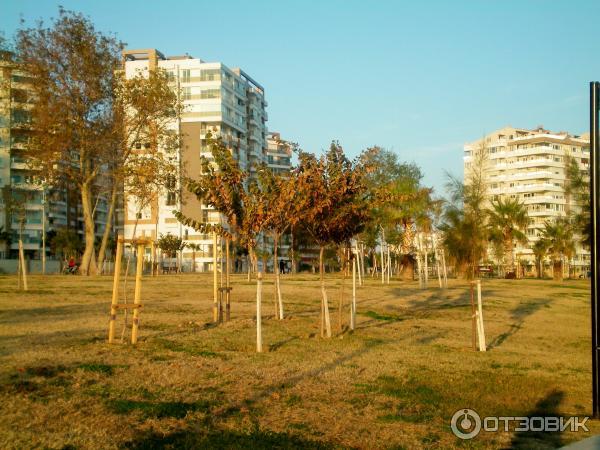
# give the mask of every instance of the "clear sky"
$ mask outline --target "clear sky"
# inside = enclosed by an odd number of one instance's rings
[[[555,131],[563,130],[578,134],[588,129],[588,82],[600,79],[600,0],[555,0],[339,1],[239,1],[211,0],[144,1],[0,0],[0,29],[10,38],[22,18],[30,25],[38,18],[48,19],[56,15],[58,5],[87,14],[101,31],[112,31],[131,48],[156,48],[168,55],[188,53],[207,61],[220,61],[231,67],[241,67],[266,88],[270,130],[282,132],[282,137],[298,142],[304,149],[317,152],[327,147],[332,139],[338,139],[351,156],[368,146],[379,145],[396,151],[403,160],[417,162],[425,173],[425,183],[442,190],[445,170],[462,174],[462,145],[502,126],[533,127],[540,125]]]

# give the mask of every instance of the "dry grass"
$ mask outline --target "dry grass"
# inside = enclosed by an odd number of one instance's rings
[[[576,280],[561,284],[534,280],[483,280],[484,304],[488,353],[471,351],[470,310],[466,283],[453,280],[449,289],[419,290],[417,284],[394,282],[386,287],[371,278],[358,292],[358,325],[354,334],[345,330],[329,340],[318,338],[319,289],[316,276],[285,277],[282,285],[287,319],[276,322],[272,280],[268,278],[264,290],[264,334],[266,353],[255,354],[254,287],[241,276],[234,277],[232,321],[216,327],[211,325],[212,282],[209,275],[171,275],[145,279],[142,291],[144,302],[139,346],[106,344],[111,279],[55,276],[31,277],[29,293],[15,292],[16,278],[0,276],[0,433],[5,448],[114,448],[211,447],[224,448],[319,448],[342,447],[375,448],[497,448],[502,447],[553,448],[587,435],[490,433],[464,443],[450,433],[449,419],[458,408],[471,407],[483,415],[586,415],[591,411],[588,284]],[[328,278],[333,328],[338,324],[339,277]],[[592,432],[600,431],[597,421],[592,423]],[[346,303],[352,290],[346,284]],[[344,309],[344,325],[349,321]]]

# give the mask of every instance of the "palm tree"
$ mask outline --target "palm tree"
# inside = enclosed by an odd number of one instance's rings
[[[491,202],[492,208],[488,213],[488,225],[490,233],[490,240],[503,243],[505,254],[505,260],[508,256],[508,263],[510,271],[514,271],[514,252],[513,252],[515,241],[524,243],[527,242],[526,236],[521,230],[527,226],[528,222],[528,215],[525,206],[516,199],[508,199],[504,200],[502,198]]]
[[[543,239],[548,243],[548,251],[552,260],[553,266],[553,278],[557,281],[562,281],[563,277],[563,259],[571,257],[575,251],[575,247],[573,227],[567,218],[559,218],[553,222],[546,222],[543,232]]]
[[[543,261],[548,251],[549,243],[546,239],[540,239],[534,243],[532,247],[532,250],[536,260],[536,265],[537,275],[538,279],[543,277]]]
[[[195,273],[196,271],[196,251],[198,251],[201,249],[201,245],[196,243],[187,243],[186,246],[187,247],[191,250],[192,250],[192,272]]]

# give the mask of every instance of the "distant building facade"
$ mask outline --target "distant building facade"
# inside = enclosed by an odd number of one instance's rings
[[[154,49],[123,51],[126,77],[132,77],[141,72],[151,70],[165,70],[174,88],[179,92],[185,108],[180,120],[172,124],[173,130],[181,135],[183,145],[175,158],[180,167],[185,167],[186,174],[192,178],[200,176],[201,166],[201,157],[212,158],[207,138],[209,132],[215,137],[219,136],[229,148],[242,169],[247,170],[254,178],[259,164],[266,161],[267,141],[267,105],[263,87],[242,70],[238,68],[230,68],[219,62],[207,62],[187,55],[168,57]],[[178,210],[188,217],[204,223],[226,223],[220,214],[183,189],[179,197],[175,191],[161,196],[141,212],[136,224],[136,213],[133,198],[129,197],[125,186],[125,238],[132,238],[134,226],[137,236],[156,238],[170,233],[181,238],[187,243],[199,244],[202,250],[193,252],[187,248],[182,252],[183,270],[188,271],[194,266],[198,272],[212,270],[213,245],[211,236],[196,231],[179,223],[172,212]],[[194,253],[196,260],[194,265],[191,261]]]
[[[565,195],[566,171],[565,165],[567,157],[572,157],[577,162],[582,173],[589,177],[590,154],[589,149],[589,135],[578,136],[563,132],[552,132],[541,127],[532,130],[508,127],[493,132],[476,141],[464,146],[464,166],[465,180],[472,167],[475,152],[483,149],[486,154],[483,171],[489,201],[505,198],[517,199],[526,206],[529,218],[529,225],[524,231],[528,239],[528,244],[515,246],[515,260],[524,259],[533,264],[535,260],[531,247],[541,236],[545,223],[566,215],[568,211],[574,211],[581,207],[574,199]],[[576,237],[576,253],[564,268],[570,267],[572,276],[586,275],[590,265],[590,252],[579,242],[581,237]]]

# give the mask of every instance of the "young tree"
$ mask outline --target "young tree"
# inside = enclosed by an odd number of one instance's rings
[[[259,182],[266,204],[265,210],[266,214],[264,228],[270,231],[273,241],[273,268],[275,276],[275,284],[277,300],[277,318],[284,319],[280,280],[278,250],[281,237],[287,230],[296,226],[299,222],[307,202],[307,197],[297,189],[298,173],[293,171],[285,176],[275,174],[263,165],[259,171]]]
[[[328,244],[340,245],[362,230],[369,216],[366,201],[366,191],[365,174],[367,169],[360,157],[352,162],[345,155],[341,146],[336,142],[332,142],[329,151],[318,160],[314,155],[301,152],[298,170],[298,189],[308,200],[303,219],[303,225],[319,245],[319,267],[321,287],[321,335],[331,337],[331,328],[327,296],[324,279],[324,252]]]
[[[176,258],[179,251],[183,250],[185,248],[185,244],[182,239],[171,234],[167,233],[166,235],[161,234],[157,242],[157,246],[161,249],[161,251],[165,254],[170,258]],[[143,255],[138,255],[139,258]]]
[[[65,228],[59,228],[50,241],[50,245],[52,253],[60,257],[74,257],[82,251],[83,247],[80,237],[76,232]]]
[[[186,179],[186,188],[200,200],[223,214],[227,222],[227,230],[220,224],[203,223],[185,216],[180,211],[175,211],[175,215],[181,223],[203,233],[214,232],[227,238],[232,238],[240,245],[246,248],[250,256],[251,262],[258,274],[257,279],[257,351],[262,352],[261,315],[261,296],[262,274],[258,270],[258,264],[256,250],[258,234],[263,230],[267,217],[267,203],[264,196],[256,182],[248,179],[250,175],[241,169],[229,149],[225,146],[220,138],[213,139],[210,132],[207,136],[213,159],[202,158],[202,172],[198,179]]]
[[[549,254],[553,264],[553,278],[557,281],[562,281],[563,277],[563,260],[570,257],[574,254],[575,250],[573,231],[573,227],[567,218],[559,218],[552,222],[546,222],[543,232],[542,239],[546,241]]]
[[[438,228],[443,232],[443,243],[449,254],[449,258],[456,264],[457,272],[465,274],[469,279],[474,277],[479,263],[485,254],[488,242],[488,233],[486,219],[486,189],[485,171],[488,158],[488,151],[483,138],[481,142],[473,151],[470,164],[465,175],[465,184],[450,175],[447,185],[451,198],[446,203],[442,221]]]
[[[499,199],[491,202],[492,209],[488,211],[488,223],[491,241],[496,242],[501,242],[504,248],[504,259],[510,271],[514,271],[514,249],[515,241],[522,243],[527,243],[527,238],[525,234],[522,230],[526,228],[529,222],[527,211],[524,205],[516,199]]]

